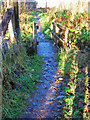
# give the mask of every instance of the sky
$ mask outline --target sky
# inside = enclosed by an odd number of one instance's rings
[[[58,7],[61,1],[65,3],[66,4],[70,3],[70,1],[73,1],[71,2],[75,1],[74,2],[78,1],[78,0],[74,0],[76,1],[72,0],[19,0],[18,1],[27,1],[28,2],[33,1],[37,1],[38,3],[38,7],[46,7],[46,1],[47,1],[47,7],[54,7],[54,6]],[[90,1],[88,0],[80,0],[81,1]],[[1,1],[7,1],[5,0],[0,0]],[[14,0],[15,1],[17,1],[18,0]]]
[[[38,6],[41,7],[45,7],[46,5],[46,1],[47,1],[47,7],[49,7],[58,6],[60,1],[61,0],[36,0],[38,2]]]
[[[80,1],[89,2],[90,0],[39,0],[35,0],[39,3],[38,6],[41,7],[45,7],[46,5],[46,1],[47,1],[47,6],[50,7],[54,7],[54,6],[58,7],[61,1],[65,3],[63,4],[70,4],[71,1],[73,2],[71,3],[75,2],[74,3],[78,1]]]

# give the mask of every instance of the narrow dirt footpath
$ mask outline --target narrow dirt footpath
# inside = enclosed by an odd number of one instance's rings
[[[59,84],[58,79],[60,80],[60,79],[62,80],[63,78],[57,70],[58,66],[58,64],[59,63],[55,62],[55,56],[57,52],[58,54],[58,50],[56,46],[54,46],[52,41],[45,39],[44,35],[43,34],[41,25],[39,20],[39,16],[36,14],[37,19],[36,23],[37,22],[39,26],[38,34],[39,40],[39,45],[37,47],[37,53],[43,57],[45,63],[44,64],[43,73],[41,79],[37,80],[41,83],[37,83],[37,85],[38,89],[36,90],[34,94],[31,95],[29,100],[30,104],[30,106],[25,113],[26,114],[22,117],[25,118],[54,118],[58,116],[58,114],[59,114],[63,115],[61,106],[57,104],[59,100],[64,98],[64,93],[62,91],[63,90],[60,86],[60,82]],[[60,92],[61,91],[61,94]]]

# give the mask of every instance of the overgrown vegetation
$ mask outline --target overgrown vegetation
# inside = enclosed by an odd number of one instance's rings
[[[66,10],[55,12],[48,10],[48,13],[42,13],[39,15],[41,19],[40,20],[42,23],[43,29],[47,39],[48,38],[49,38],[50,29],[49,28],[51,27],[50,24],[51,21],[60,23],[61,24],[66,26],[68,30],[68,40],[67,45],[68,49],[66,51],[63,47],[60,51],[58,56],[59,60],[59,68],[60,74],[64,76],[64,80],[65,88],[63,92],[66,93],[64,101],[66,102],[64,109],[63,107],[64,117],[67,118],[73,118],[80,119],[78,118],[84,119],[88,119],[90,115],[88,112],[89,106],[89,101],[88,97],[89,93],[88,91],[89,81],[89,75],[88,70],[89,60],[88,62],[89,56],[89,44],[90,44],[89,40],[90,38],[88,28],[88,16],[86,12],[82,13],[78,13],[74,14],[73,15],[71,11]],[[61,101],[58,102],[61,104]],[[42,14],[42,18],[41,16]]]
[[[89,76],[88,71],[87,72],[88,66],[89,46],[90,42],[89,41],[90,38],[88,28],[87,14],[85,13],[77,13],[73,16],[72,15],[71,11],[63,10],[65,11],[56,12],[51,15],[49,15],[49,21],[53,21],[58,22],[66,26],[69,31],[68,38],[67,46],[68,48],[67,50],[63,49],[61,50],[59,54],[60,58],[59,63],[59,69],[64,77],[65,88],[64,91],[66,94],[64,99],[66,104],[63,110],[65,118],[81,118],[81,119],[85,118],[89,118],[88,109],[89,106],[88,101],[89,103],[86,93],[87,90],[88,92],[88,88],[87,86],[89,85],[88,81]],[[73,17],[73,19],[71,18]]]
[[[67,50],[69,51],[61,50],[60,54],[59,52],[60,57],[59,64],[60,68],[58,69],[62,72],[61,73],[64,77],[65,88],[64,89],[64,93],[66,93],[65,98],[65,100],[64,98],[66,104],[64,108],[63,109],[64,115],[65,113],[65,118],[83,118],[81,119],[86,118],[88,118],[88,115],[86,111],[89,111],[84,109],[86,108],[84,107],[88,106],[88,105],[85,98],[86,98],[85,92],[88,91],[88,87],[87,89],[88,83],[88,78],[87,80],[88,75],[86,71],[87,67],[85,66],[88,66],[84,63],[87,63],[88,55],[86,52],[82,52],[77,50],[78,49],[71,48],[73,49]],[[84,57],[84,58],[82,62],[82,57]],[[80,68],[81,67],[83,68]]]
[[[3,78],[4,76],[3,85],[3,97],[2,101],[3,101],[2,107],[3,119],[6,118],[16,118],[22,114],[27,108],[26,106],[28,99],[32,93],[33,93],[36,88],[36,83],[38,82],[37,78],[38,80],[41,76],[42,72],[42,67],[43,62],[42,57],[33,53],[35,52],[30,50],[32,41],[33,41],[32,36],[32,17],[34,21],[35,19],[31,12],[30,15],[28,15],[28,20],[26,20],[27,16],[27,14],[23,13],[24,14],[21,14],[20,18],[21,24],[20,22],[21,30],[21,36],[22,38],[19,44],[9,42],[10,44],[10,48],[5,51],[7,52],[4,52],[3,63],[2,61],[3,71]],[[33,54],[33,56],[30,55]],[[6,35],[8,36],[7,33]]]
[[[22,57],[18,55],[17,58],[14,58],[15,61],[9,63],[9,65],[8,66],[4,60],[4,62],[3,67],[4,65],[4,71],[3,69],[4,75],[4,79],[3,96],[3,118],[14,118],[16,117],[25,110],[27,101],[30,96],[31,92],[32,94],[36,88],[35,86],[38,81],[36,80],[39,79],[42,72],[41,70],[42,66],[42,64],[43,62],[41,57],[37,55],[31,56],[33,57],[29,57],[26,55],[22,56]],[[21,61],[22,58],[22,63]],[[24,52],[23,50],[22,52]]]
[[[89,106],[89,77],[88,68],[89,60],[88,62],[89,56],[89,46],[90,42],[89,41],[90,37],[89,35],[88,26],[87,13],[77,13],[73,16],[71,11],[63,10],[65,11],[61,11],[55,12],[50,11],[47,13],[38,12],[34,12],[22,13],[20,16],[20,21],[21,35],[22,39],[21,44],[15,45],[15,43],[11,44],[10,45],[10,49],[4,54],[3,65],[3,74],[4,78],[3,85],[3,103],[2,107],[3,111],[3,118],[14,118],[21,114],[25,109],[29,96],[33,93],[36,88],[37,79],[39,79],[41,75],[42,71],[41,70],[43,61],[41,57],[38,55],[33,54],[33,56],[31,56],[32,52],[31,46],[33,41],[32,36],[32,21],[36,19],[35,13],[39,13],[40,20],[46,40],[50,38],[50,22],[52,21],[60,23],[66,26],[69,32],[67,45],[68,49],[66,51],[64,48],[60,49],[58,57],[59,57],[59,68],[60,74],[64,76],[64,83],[65,87],[63,92],[66,93],[64,101],[65,101],[65,105],[63,109],[64,115],[65,118],[70,119],[76,118],[76,119],[80,118],[81,119],[88,119],[90,115],[88,112]],[[59,103],[63,103],[60,100]]]

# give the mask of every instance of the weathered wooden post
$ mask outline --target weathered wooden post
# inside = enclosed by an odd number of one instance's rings
[[[31,47],[33,47],[34,51],[35,50],[35,46],[34,48],[35,42],[35,22],[33,20],[33,43]]]
[[[14,45],[16,42],[17,44],[16,40],[17,41],[15,38],[16,37],[15,34],[15,19],[14,12],[14,8],[12,6],[12,15],[10,21],[8,25],[8,29],[10,38],[10,42],[13,46],[13,50],[14,52]],[[11,61],[13,60],[12,55],[10,52],[13,52],[11,51],[9,51],[10,58],[10,62]],[[13,43],[14,43],[14,44],[13,44]]]
[[[53,23],[53,32],[56,33],[56,28],[54,22]]]
[[[56,33],[56,28],[55,30],[56,26],[55,28],[55,24],[56,23],[52,22],[53,26],[53,32]],[[56,43],[56,38],[54,36],[53,38]]]
[[[17,44],[19,44],[21,39],[21,35],[19,23],[19,15],[18,4],[18,0],[13,1],[15,0],[10,0],[10,3],[9,1],[9,0],[8,0],[7,4],[8,8],[11,6],[13,6],[13,13],[10,25],[12,26],[12,27],[9,28],[12,28],[13,26],[14,35],[16,40]],[[11,25],[11,24],[12,24],[13,25]],[[12,34],[13,34],[13,33],[12,32]]]
[[[54,21],[53,24],[53,31],[56,35],[56,27]],[[54,37],[55,42],[57,43],[59,41]]]
[[[16,41],[17,39],[17,44],[20,43],[21,37],[21,35],[19,23],[19,15],[18,4],[18,0],[17,1],[16,3],[13,3],[14,9],[14,15],[15,19],[14,17],[15,25],[15,29],[17,36]]]
[[[34,46],[32,47],[35,47],[35,53],[37,53],[37,26],[38,28],[37,23],[36,24],[34,20],[33,22],[33,44]]]
[[[57,25],[56,26],[56,33],[60,32],[59,31],[59,29]]]
[[[12,13],[11,19],[8,25],[8,29],[10,36],[11,43],[15,42],[15,24],[14,17],[14,13]],[[13,7],[12,10],[14,10]]]
[[[51,21],[51,30],[52,32],[53,30],[53,23]],[[50,38],[51,36],[51,39],[53,39],[53,36],[51,31]]]
[[[35,26],[34,28],[35,24],[34,26],[35,22],[33,20],[33,42],[34,44],[35,36]]]
[[[35,22],[35,53],[37,53],[37,27]]]
[[[57,36],[59,32],[59,30],[58,23],[56,23],[55,32]],[[59,42],[59,40],[57,38],[56,41],[57,45]]]

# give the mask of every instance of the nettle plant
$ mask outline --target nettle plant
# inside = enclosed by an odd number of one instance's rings
[[[90,42],[89,43],[90,37],[89,32],[88,32],[86,27],[85,26],[79,31],[81,32],[77,34],[77,38],[75,42],[79,49],[82,50],[86,51],[89,50],[89,46]]]
[[[75,42],[77,38],[76,34],[74,29],[72,29],[68,28],[68,44],[67,42],[68,46],[68,47],[73,48],[75,47]]]
[[[89,50],[89,38],[90,40],[89,32],[85,26],[83,27],[79,27],[79,29],[75,30],[70,28],[69,26],[68,29],[68,43],[67,43],[70,48],[74,48],[75,46],[80,50],[84,50],[84,52],[88,50]]]

